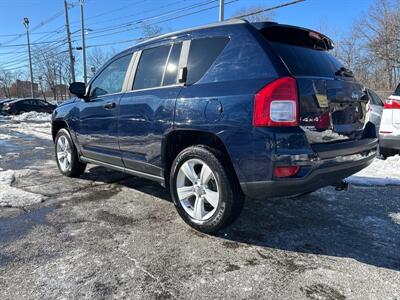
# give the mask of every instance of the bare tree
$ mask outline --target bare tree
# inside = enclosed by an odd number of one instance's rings
[[[65,84],[71,81],[71,76],[70,72],[68,56],[67,51],[61,51],[61,53],[59,49],[40,48],[38,47],[33,49],[33,59],[34,73],[38,78],[40,75],[46,86],[51,92],[55,100],[59,99],[63,99],[63,95],[66,91],[64,90]]]
[[[155,24],[150,24],[144,23],[141,29],[142,37],[147,38],[149,38],[154,37],[159,35],[163,32],[163,28],[162,27]]]
[[[10,98],[11,98],[11,86],[13,82],[13,76],[12,72],[8,71],[9,70],[0,69],[0,85],[5,97]]]
[[[243,8],[237,11],[233,16],[238,18],[245,15],[244,19],[250,22],[259,22],[272,21],[274,18],[274,12],[272,11],[266,11],[258,13],[257,12],[262,10],[266,8],[262,6],[251,6],[253,7]]]
[[[364,43],[368,52],[369,57],[373,58],[375,62],[381,63],[384,68],[385,75],[387,80],[386,88],[392,89],[395,85],[394,78],[396,71],[400,66],[400,0],[376,0],[372,7],[371,6],[366,15],[359,21],[356,27],[361,39]]]
[[[115,51],[114,49],[104,50],[104,48],[96,47],[92,49],[91,49],[88,56],[88,63],[93,74],[98,70],[114,55],[115,55]]]

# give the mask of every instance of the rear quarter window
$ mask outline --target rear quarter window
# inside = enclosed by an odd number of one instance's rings
[[[229,41],[229,37],[209,37],[207,38],[203,38],[195,39],[191,41],[188,59],[188,72],[187,83],[192,84],[196,82],[201,79],[214,62],[219,55],[227,45]]]

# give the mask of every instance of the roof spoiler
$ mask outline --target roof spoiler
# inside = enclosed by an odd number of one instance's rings
[[[327,49],[327,50],[331,50],[334,48],[334,44],[332,40],[330,38],[323,34],[313,30],[307,28],[289,25],[285,25],[274,22],[256,22],[250,24],[255,27],[258,31],[263,29],[276,27],[277,28],[290,29],[302,31],[307,32],[310,38],[323,41]]]

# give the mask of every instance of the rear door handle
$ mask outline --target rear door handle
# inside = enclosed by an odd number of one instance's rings
[[[104,106],[104,108],[108,109],[112,109],[116,107],[116,103],[114,102],[107,102]]]

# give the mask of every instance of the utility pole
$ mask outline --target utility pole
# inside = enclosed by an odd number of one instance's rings
[[[33,73],[32,65],[31,52],[30,46],[29,31],[29,19],[26,17],[25,16],[23,23],[26,29],[27,40],[29,59],[30,74],[31,80],[31,97],[34,98],[34,90]]]
[[[219,20],[220,22],[224,21],[224,0],[220,0],[219,11]]]
[[[70,29],[69,24],[68,5],[66,0],[64,0],[64,4],[66,21],[66,29],[68,45],[69,50],[70,64],[70,71],[72,79],[72,82],[75,82],[75,75],[74,62],[74,58],[72,50],[72,46]]]
[[[59,70],[59,79],[60,95],[61,101],[65,100],[64,99],[63,96],[64,90],[64,86],[62,84],[62,66],[60,63]]]
[[[85,36],[84,17],[83,6],[84,0],[80,0],[80,7],[81,25],[81,30],[82,46],[83,64],[83,73],[84,83],[87,84],[87,77],[86,58],[86,53]]]

